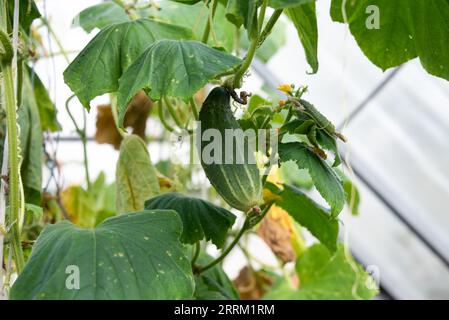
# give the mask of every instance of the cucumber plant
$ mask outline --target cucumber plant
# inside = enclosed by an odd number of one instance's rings
[[[74,17],[73,24],[88,32],[99,31],[72,61],[51,26],[33,0],[0,0],[1,139],[2,177],[0,199],[0,294],[11,299],[236,299],[247,296],[276,299],[372,299],[378,292],[371,278],[338,241],[340,223],[338,216],[346,204],[354,214],[361,199],[354,184],[343,174],[337,140],[347,140],[316,107],[306,100],[306,84],[280,84],[279,90],[287,99],[282,100],[268,92],[250,93],[244,90],[253,60],[268,61],[285,42],[285,25],[291,23],[296,29],[312,73],[318,72],[318,33],[315,0],[177,0],[169,1],[109,0],[87,8]],[[429,73],[449,80],[449,35],[446,27],[449,16],[448,1],[398,0],[408,18],[401,24],[395,23],[397,11],[391,0],[353,1],[331,0],[331,14],[333,21],[346,23],[366,56],[381,69],[392,68],[418,56]],[[85,184],[64,188],[42,186],[42,158],[53,171],[58,161],[47,151],[48,137],[61,128],[56,116],[56,107],[33,67],[47,49],[40,35],[42,28],[47,30],[68,62],[63,79],[74,95],[67,100],[66,109],[84,146]],[[77,105],[89,111],[94,97],[109,94],[110,129],[121,139],[115,182],[107,185],[103,173],[91,181],[86,144],[86,113],[82,113],[85,126],[80,126],[71,111]],[[151,117],[155,116],[164,129],[159,139],[168,142],[170,134],[187,133],[188,141],[200,141],[191,145],[191,160],[198,154],[201,166],[191,163],[184,165],[171,161],[151,162],[152,151],[143,139],[126,131],[127,118],[132,117],[136,106],[133,99],[144,92],[151,101]],[[232,282],[223,271],[222,263],[237,246],[249,261],[242,274],[256,279],[252,294],[240,290],[243,276]],[[279,266],[262,265],[243,240],[257,233],[278,258]],[[364,29],[365,7],[374,4],[384,13],[379,30]],[[302,236],[302,229],[308,230],[316,240],[311,246]],[[206,253],[207,245],[213,245],[221,251],[215,258]],[[322,200],[313,200],[308,192],[315,188]],[[198,173],[204,173],[204,181],[197,183]],[[262,266],[257,270],[253,268],[256,261]],[[296,268],[285,267],[291,261]],[[269,141],[262,149],[259,144]]]

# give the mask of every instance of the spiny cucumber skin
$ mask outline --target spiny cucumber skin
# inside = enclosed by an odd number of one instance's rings
[[[202,151],[206,145],[214,142],[205,142],[201,141],[200,157],[202,166],[211,184],[229,205],[236,209],[247,212],[252,208],[262,203],[262,183],[257,165],[248,163],[240,164],[205,164],[202,157]],[[231,110],[230,103],[230,95],[226,89],[221,87],[217,87],[212,90],[204,103],[200,112],[201,130],[201,137],[206,129],[217,129],[220,133],[222,137],[222,154],[224,154],[225,129],[241,129]]]

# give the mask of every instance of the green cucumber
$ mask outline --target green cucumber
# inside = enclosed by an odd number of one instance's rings
[[[230,106],[230,93],[224,88],[220,87],[216,87],[209,94],[202,107],[199,118],[201,126],[200,133],[201,133],[199,145],[200,146],[199,155],[202,166],[211,184],[227,203],[234,208],[246,212],[262,203],[262,184],[259,170],[253,158],[248,157],[248,149],[245,148],[250,148],[249,153],[253,155],[253,146],[247,145],[248,139],[244,139],[244,149],[239,148],[234,137],[233,140],[232,149],[234,160],[231,164],[226,164],[225,158],[230,155],[225,153],[225,129],[242,130],[234,116]],[[208,141],[203,141],[204,137],[203,133],[210,129],[216,129],[222,138],[219,144],[213,144],[219,146],[222,157],[220,161],[212,163],[205,161],[204,152],[206,147],[211,143],[218,143],[212,138]],[[241,162],[236,162],[237,156],[244,154]]]

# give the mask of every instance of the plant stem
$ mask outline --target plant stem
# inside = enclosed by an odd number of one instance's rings
[[[183,124],[176,113],[176,111],[173,106],[169,98],[165,97],[165,99],[164,100],[170,114],[173,119],[178,127],[182,129],[183,128]]]
[[[190,102],[192,109],[193,114],[196,121],[200,120],[199,119],[199,112],[197,106],[193,97],[191,99],[190,97]]]
[[[116,95],[112,94],[110,94],[111,107],[111,111],[114,121],[117,130],[123,139],[126,135],[126,131],[121,128],[118,124],[119,120],[118,122],[117,102],[117,98]]]
[[[84,160],[85,176],[88,190],[92,189],[91,188],[91,182],[90,178],[88,161],[87,148],[86,122],[86,116],[84,107],[83,109],[83,127],[84,128],[80,129],[75,119],[70,110],[69,105],[71,101],[75,96],[76,95],[72,95],[72,96],[68,98],[65,105],[66,109],[66,110],[74,125],[77,133],[79,136],[82,142],[83,146],[83,156]]]
[[[218,3],[218,1],[216,0],[211,0],[212,2],[212,9],[210,18],[208,18],[205,29],[203,33],[202,40],[203,43],[207,44],[209,37],[211,26],[211,20],[213,20]]]
[[[283,9],[277,9],[279,10],[275,10],[268,21],[264,29],[261,33],[259,37],[258,47],[259,46],[260,47],[269,35],[271,32],[274,26],[282,14],[283,13]]]
[[[6,1],[0,1],[0,14],[1,22],[0,31],[1,35],[0,39],[4,51],[0,57],[0,68],[2,72],[3,80],[3,91],[6,114],[7,142],[8,147],[7,154],[8,152],[9,174],[9,222],[11,225],[11,245],[14,256],[17,273],[22,271],[25,263],[21,244],[19,219],[20,215],[20,192],[21,188],[20,184],[19,145],[19,139],[17,127],[17,105],[14,78],[13,64],[16,62],[16,48],[11,43],[7,33],[7,21],[8,17],[6,7]],[[17,20],[14,28],[13,33],[17,35]],[[0,257],[0,263],[3,264],[3,253]],[[15,15],[17,14],[18,8],[15,8]]]
[[[233,86],[236,88],[241,88],[242,84],[242,79],[244,75],[251,65],[252,61],[254,58],[256,51],[259,46],[259,41],[260,35],[259,35],[252,39],[246,56],[242,64],[235,74]],[[263,23],[268,2],[268,0],[263,0],[258,19],[260,30]]]
[[[169,125],[165,119],[162,107],[162,103],[160,102],[159,101],[157,108],[158,108],[158,112],[159,118],[161,122],[165,129],[169,131],[169,132],[173,132],[175,131],[174,128]]]
[[[4,85],[4,93],[6,104],[6,110],[8,137],[9,155],[9,209],[10,223],[12,223],[12,245],[17,272],[20,273],[23,269],[24,263],[25,265],[21,244],[20,233],[19,229],[20,199],[19,157],[18,150],[19,146],[17,125],[16,121],[17,117],[16,110],[16,102],[15,98],[12,68],[10,64],[3,64],[2,69]]]
[[[197,272],[201,273],[213,267],[222,261],[233,249],[238,243],[245,232],[248,229],[249,215],[247,215],[242,227],[241,228],[239,232],[234,239],[230,245],[224,250],[220,256],[208,264],[204,266],[199,268]]]
[[[200,242],[199,241],[195,244],[195,248],[194,255],[193,255],[191,263],[192,269],[196,268],[195,267],[196,262],[200,254],[201,248]]]
[[[291,105],[290,104],[287,116],[284,122],[284,124],[288,123],[291,119],[293,115],[293,110]]]

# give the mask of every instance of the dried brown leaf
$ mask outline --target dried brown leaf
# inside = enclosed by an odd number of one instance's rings
[[[274,204],[266,216],[261,222],[257,231],[258,235],[264,240],[276,256],[284,263],[295,261],[296,257],[295,251],[292,245],[292,238],[294,235],[293,229],[294,227],[290,217],[286,211]]]
[[[273,280],[269,277],[267,273],[263,271],[254,271],[251,267],[245,266],[240,272],[238,276],[234,281],[234,284],[239,294],[241,299],[246,300],[257,300],[261,299],[269,287],[273,284]]]
[[[151,108],[152,104],[151,100],[146,95],[144,92],[139,92],[134,98],[129,105],[125,116],[124,125],[125,128],[131,127],[133,134],[137,135],[143,139],[145,139],[145,134],[147,118]],[[97,106],[97,115],[95,140],[99,143],[105,143],[113,145],[115,149],[119,149],[122,139],[123,139],[115,124],[110,104],[106,104]]]

